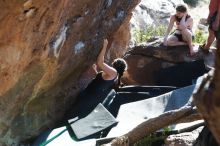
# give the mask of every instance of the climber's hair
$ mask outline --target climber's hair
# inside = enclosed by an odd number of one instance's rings
[[[118,74],[118,84],[116,85],[120,86],[120,82],[121,84],[120,80],[123,75],[124,71],[128,70],[127,69],[127,64],[125,60],[121,58],[116,58],[118,59],[115,59],[112,63],[113,68],[115,68]]]
[[[187,5],[183,4],[178,4],[176,7],[176,11],[184,13],[187,12]]]

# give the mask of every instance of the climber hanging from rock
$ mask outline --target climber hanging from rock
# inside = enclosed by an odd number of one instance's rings
[[[101,51],[97,59],[96,64],[93,64],[93,67],[97,73],[95,78],[90,82],[86,89],[81,92],[74,106],[74,115],[78,116],[79,113],[84,116],[86,115],[94,109],[98,104],[103,102],[106,96],[113,88],[116,83],[116,87],[120,86],[121,82],[121,78],[124,72],[127,68],[127,64],[124,59],[120,58],[115,59],[112,63],[112,67],[104,62],[104,58],[108,44],[108,40],[104,38],[103,46]],[[101,71],[97,71],[96,67]]]

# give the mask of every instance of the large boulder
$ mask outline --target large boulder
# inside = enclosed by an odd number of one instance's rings
[[[97,1],[89,0],[73,1],[69,0],[65,1],[56,0],[50,1],[41,0],[35,1],[31,0],[19,1],[21,0],[6,1],[0,0],[0,7],[1,11],[0,18],[0,50],[0,140],[0,145],[19,145],[19,143],[37,135],[42,131],[54,125],[55,122],[61,119],[65,111],[74,101],[76,95],[80,89],[79,78],[82,73],[95,61],[103,42],[104,38],[113,36],[127,17],[131,17],[131,12],[140,0],[127,1],[119,0],[113,0]]]
[[[203,62],[204,55],[199,51],[197,56],[193,57],[188,57],[189,50],[188,46],[170,46],[168,47],[161,45],[161,38],[150,43],[144,45],[136,46],[132,48],[124,55],[124,59],[125,59],[128,65],[128,69],[126,73],[125,73],[123,77],[123,82],[127,85],[131,85],[129,84],[135,85],[164,85],[177,86],[181,87],[189,85],[191,83],[192,79],[196,79],[197,77],[202,75],[207,72],[205,64]],[[199,62],[195,62],[196,59]]]

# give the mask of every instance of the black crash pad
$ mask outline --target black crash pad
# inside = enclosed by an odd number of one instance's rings
[[[112,97],[111,101],[107,103],[110,105],[106,106],[109,111],[110,111],[112,115],[116,117],[118,113],[118,111],[121,105],[124,104],[128,103],[142,100],[154,97],[174,90],[178,88],[174,87],[168,86],[157,87],[159,86],[126,86],[121,88],[120,88],[118,92],[113,96],[110,97]]]
[[[191,62],[187,62],[181,63],[177,65],[168,68],[162,69],[160,70],[155,72],[154,77],[156,81],[156,85],[161,86],[168,86],[183,87],[191,85],[193,80],[196,80],[198,77],[203,75],[203,74],[208,72],[208,71],[205,66],[204,61],[205,60],[198,60]]]
[[[83,118],[76,121],[77,122],[71,123],[71,127],[76,137],[76,138],[81,139],[87,138],[87,137],[99,132],[112,126],[116,124],[117,122],[116,120],[111,114],[103,105],[99,103],[96,107],[90,114]],[[69,121],[71,121],[70,119]]]
[[[157,92],[157,95],[166,93],[171,91],[177,89],[176,87],[172,86],[148,86],[132,85],[128,85],[130,86],[125,86],[121,88],[119,88],[118,92],[149,92],[151,94],[156,94]]]
[[[133,102],[121,105],[120,106],[118,113],[117,118],[116,118],[119,122],[116,127],[112,128],[107,137],[114,137],[122,135],[128,132],[134,128],[141,123],[147,120],[148,119],[155,117],[167,111],[178,109],[183,106],[189,101],[192,94],[196,86],[196,89],[198,85],[192,85],[186,87],[175,90],[159,96],[135,102]]]

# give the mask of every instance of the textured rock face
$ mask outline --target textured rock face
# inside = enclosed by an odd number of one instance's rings
[[[57,0],[49,1],[40,0],[36,1],[28,0],[29,1],[21,0],[6,1],[0,0],[0,7],[1,11],[0,18],[0,83],[0,144],[15,145],[22,141],[35,136],[61,118],[66,108],[68,108],[74,100],[74,97],[79,90],[79,76],[94,62],[99,51],[102,46],[102,42],[103,38],[113,36],[125,19],[131,16],[131,11],[140,0],[127,1],[119,0],[80,0],[69,0],[63,1]]]
[[[118,58],[123,56],[127,50],[131,36],[130,35],[130,24],[129,22],[131,17],[127,17],[124,22],[120,27],[113,37],[113,41],[110,49],[109,50],[106,58],[107,62],[111,62],[114,60],[112,59]]]

